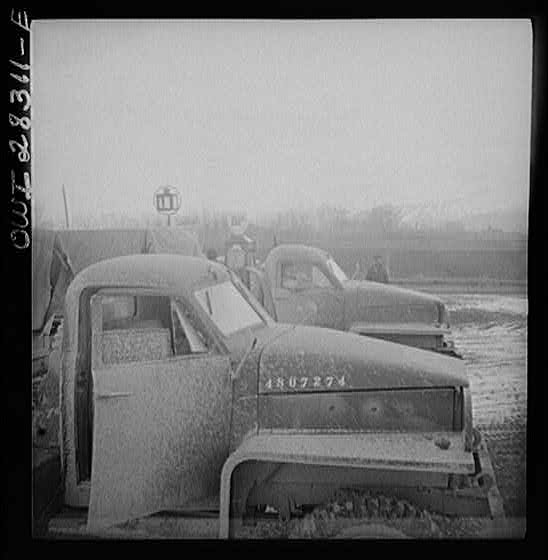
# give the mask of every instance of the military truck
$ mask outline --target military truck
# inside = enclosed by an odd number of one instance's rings
[[[271,509],[287,519],[299,508],[321,504],[335,491],[346,488],[380,489],[449,514],[492,515],[491,499],[494,483],[487,452],[473,426],[471,392],[463,361],[408,346],[331,329],[275,322],[234,273],[221,264],[201,258],[151,254],[118,257],[95,263],[78,273],[68,288],[65,301],[61,378],[61,442],[65,508],[84,508],[83,534],[98,534],[117,524],[162,512],[203,512],[206,504],[217,504],[220,537],[237,536],[239,523],[250,512]],[[60,514],[51,521],[58,534],[74,521],[74,515]]]
[[[434,296],[389,285],[368,281],[350,280],[330,254],[318,248],[294,244],[281,244],[272,249],[260,267],[247,267],[246,272],[247,285],[256,297],[276,320],[284,323],[313,325],[351,332],[430,350],[453,356],[458,356],[451,335],[448,312],[443,302]]]

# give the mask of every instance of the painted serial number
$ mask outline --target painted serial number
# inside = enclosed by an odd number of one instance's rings
[[[347,386],[344,374],[343,376],[305,376],[299,377],[295,376],[291,376],[287,378],[278,376],[274,377],[269,377],[264,383],[264,388],[270,390],[285,390],[320,389],[334,389]]]

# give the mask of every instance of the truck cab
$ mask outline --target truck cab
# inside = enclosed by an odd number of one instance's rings
[[[248,268],[249,287],[273,317],[280,322],[312,325],[347,331],[456,356],[451,335],[448,312],[443,302],[435,296],[375,282],[350,280],[330,254],[318,248],[301,245],[284,244],[276,247],[270,251],[261,267]]]

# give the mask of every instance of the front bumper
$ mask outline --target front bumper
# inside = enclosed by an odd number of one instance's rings
[[[456,351],[454,341],[452,337],[452,331],[447,326],[439,325],[428,325],[421,323],[371,323],[359,322],[351,325],[348,331],[361,335],[386,340],[397,343],[416,347],[441,353],[447,355],[460,358],[460,354]]]

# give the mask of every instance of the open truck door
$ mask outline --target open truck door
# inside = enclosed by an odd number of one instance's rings
[[[194,335],[194,346],[184,321],[182,310],[172,298],[170,312],[172,323],[171,328],[160,328],[141,321],[140,328],[104,330],[102,301],[110,292],[102,290],[91,301],[92,327],[93,435],[91,483],[87,530],[95,530],[160,511],[189,505],[218,494],[220,474],[227,453],[229,438],[231,391],[229,357],[200,347]],[[178,353],[179,338],[186,334],[187,341],[184,353]]]

